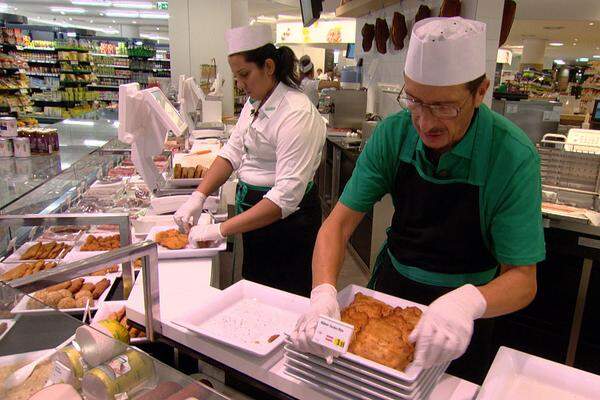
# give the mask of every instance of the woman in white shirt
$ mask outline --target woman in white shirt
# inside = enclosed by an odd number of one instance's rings
[[[311,60],[310,56],[304,55],[299,59],[300,77],[300,88],[309,98],[314,105],[318,108],[319,96],[319,91],[325,88],[340,88],[339,82],[321,80],[315,79],[314,65]]]
[[[222,240],[229,235],[242,233],[244,250],[242,275],[246,279],[308,297],[311,290],[311,258],[316,236],[321,223],[321,207],[313,177],[319,165],[326,134],[325,123],[308,99],[299,89],[299,82],[296,72],[296,59],[292,50],[287,47],[276,48],[271,42],[271,30],[268,26],[258,25],[231,29],[226,34],[229,50],[228,60],[238,86],[249,96],[228,142],[222,149],[198,188],[173,217],[180,226],[197,223],[207,195],[225,183],[235,170],[239,178],[236,196],[236,216],[220,224],[193,226],[188,237],[191,243]]]

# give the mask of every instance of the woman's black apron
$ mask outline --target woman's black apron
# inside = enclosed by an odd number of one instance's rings
[[[312,257],[318,231],[322,221],[322,212],[318,192],[314,186],[313,182],[310,182],[298,210],[287,217],[262,228],[242,234],[243,240],[243,258],[242,275],[245,279],[309,298],[312,286]],[[236,198],[236,207],[238,213],[245,211],[263,199],[270,187],[255,186],[240,182],[237,187]]]

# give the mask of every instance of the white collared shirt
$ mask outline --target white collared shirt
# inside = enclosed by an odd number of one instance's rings
[[[308,183],[312,180],[321,160],[321,155],[326,136],[326,126],[323,119],[305,94],[280,82],[258,112],[256,119],[252,122],[253,114],[260,104],[247,101],[227,143],[218,155],[228,160],[237,172],[240,180],[251,185],[272,187],[264,196],[281,208],[283,219],[298,210],[298,206],[304,196]]]

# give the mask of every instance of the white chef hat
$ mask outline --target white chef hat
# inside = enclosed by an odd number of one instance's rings
[[[405,64],[405,73],[410,79],[422,84],[434,86],[447,86],[465,83],[477,78],[486,73],[486,24],[481,22],[458,17],[442,18],[430,18],[419,21],[413,27]]]
[[[272,42],[272,35],[271,28],[267,25],[258,24],[256,25],[239,27],[230,29],[226,31],[225,35],[228,46],[228,55],[230,55],[242,52],[256,49]]]

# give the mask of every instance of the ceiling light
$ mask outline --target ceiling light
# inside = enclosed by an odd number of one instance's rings
[[[71,3],[75,5],[88,6],[104,6],[108,7],[111,5],[111,1],[97,0],[71,0]]]
[[[8,9],[8,5],[3,3],[0,3],[0,11],[7,11]]]
[[[156,30],[159,31],[161,29],[158,27],[156,27]]]
[[[153,3],[144,1],[140,2],[136,1],[113,1],[112,3],[114,7],[122,8],[141,9],[153,9],[154,7]]]
[[[112,23],[116,23],[116,20],[112,20]]]
[[[594,26],[594,22],[590,22],[589,25],[590,26]]]
[[[137,22],[136,21],[132,21],[133,24],[137,24]]]
[[[91,18],[89,22],[92,23],[95,21],[92,19]]]
[[[72,21],[74,19],[71,17],[69,17],[69,21]]]
[[[85,9],[81,8],[67,7],[50,7],[51,12],[55,12],[63,14],[83,14],[85,13]]]
[[[104,14],[108,17],[131,18],[136,18],[140,15],[137,11],[119,10],[106,10]],[[117,23],[114,21],[113,19],[113,23]]]
[[[136,40],[135,45],[140,46],[144,43],[141,41],[137,41]]]
[[[588,62],[589,60],[589,58],[587,57],[583,57],[576,59],[576,61],[581,62]]]
[[[593,58],[600,59],[600,55],[593,55]]]
[[[549,46],[558,47],[562,46],[565,44],[561,42],[551,42],[550,41]]]
[[[555,63],[558,65],[564,65],[565,63],[565,61],[561,59],[555,59],[554,62]]]
[[[140,12],[139,14],[140,18],[147,19],[167,19],[169,18],[169,14],[164,12]]]
[[[574,41],[577,42],[578,40],[578,38],[574,38]]]

